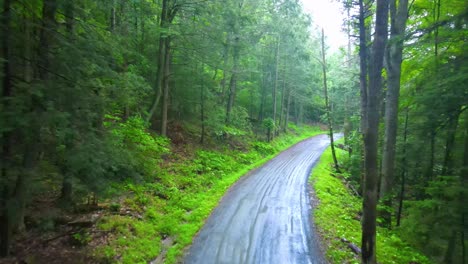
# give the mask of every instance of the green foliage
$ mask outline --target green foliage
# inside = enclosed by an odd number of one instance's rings
[[[111,241],[109,245],[99,248],[96,253],[99,257],[109,260],[122,256],[121,263],[137,263],[154,259],[163,249],[167,251],[165,257],[165,263],[176,263],[182,255],[183,251],[190,243],[210,213],[230,186],[251,169],[261,165],[280,151],[305,138],[321,132],[317,129],[302,128],[302,134],[296,135],[289,134],[275,139],[270,145],[263,142],[254,142],[249,150],[245,152],[234,150],[197,150],[193,158],[176,163],[168,167],[166,172],[160,173],[156,181],[149,181],[138,184],[127,184],[123,187],[130,193],[122,206],[121,211],[126,211],[128,216],[110,215],[103,218],[99,224],[99,229],[111,231],[116,236]],[[163,239],[168,239],[164,244]]]
[[[361,242],[361,226],[360,222],[361,212],[361,199],[353,195],[345,186],[344,182],[347,177],[346,174],[336,174],[333,170],[333,162],[330,148],[328,148],[322,156],[319,162],[312,171],[310,180],[315,188],[315,192],[319,203],[317,207],[314,211],[314,219],[320,234],[327,245],[326,257],[333,263],[360,263],[359,257],[354,254],[341,239],[345,239],[355,245],[359,246]],[[392,231],[382,228],[378,228],[377,233],[377,257],[380,263],[431,263],[427,258],[405,243],[399,235],[399,232]],[[347,153],[340,149],[336,149],[339,160],[346,160]]]

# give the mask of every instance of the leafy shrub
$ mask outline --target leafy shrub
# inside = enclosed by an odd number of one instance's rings
[[[252,143],[252,147],[260,154],[263,156],[267,156],[273,154],[275,151],[275,149],[271,144],[263,142],[257,141],[256,141]]]

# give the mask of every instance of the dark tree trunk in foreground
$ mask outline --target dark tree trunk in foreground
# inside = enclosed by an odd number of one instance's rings
[[[323,82],[324,90],[325,104],[325,108],[329,129],[329,135],[333,159],[335,168],[338,173],[340,171],[336,155],[334,143],[333,128],[333,124],[331,115],[331,111],[329,103],[328,93],[327,80],[327,73],[326,60],[325,49],[324,30],[322,29],[321,43],[322,53],[322,62]]]
[[[376,264],[376,229],[377,207],[377,192],[379,172],[378,167],[378,138],[379,116],[380,97],[382,89],[382,73],[384,53],[387,40],[388,0],[376,0],[376,10],[375,33],[372,48],[369,77],[369,84],[367,96],[367,126],[364,132],[365,168],[364,166],[365,175],[364,179],[363,198],[362,238],[362,263]]]
[[[7,202],[9,198],[8,177],[8,169],[11,158],[11,133],[8,131],[4,131],[1,136],[1,142],[0,177],[0,253],[0,257],[6,257],[9,253],[9,248],[11,240],[11,236],[9,210]],[[10,31],[10,17],[11,13],[10,4],[10,0],[4,0],[3,5],[3,11],[1,15],[2,29],[0,37],[1,37],[2,53],[1,55],[3,59],[2,68],[2,93],[1,102],[3,111],[7,112],[9,109],[8,99],[12,94],[12,85],[11,81],[9,49]]]
[[[379,198],[387,208],[392,208],[392,192],[395,173],[396,141],[397,136],[398,114],[398,107],[400,87],[401,69],[403,46],[403,42],[408,14],[408,0],[390,0],[391,30],[390,39],[388,43],[386,57],[387,81],[387,88],[385,108],[385,128],[384,149],[382,157],[382,171]],[[386,227],[391,227],[391,218],[392,212],[385,210],[381,213]]]

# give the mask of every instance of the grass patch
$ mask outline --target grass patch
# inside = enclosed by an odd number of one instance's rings
[[[310,182],[313,184],[319,203],[317,207],[314,211],[314,219],[319,233],[325,246],[327,259],[332,263],[360,263],[360,256],[356,256],[341,239],[343,238],[360,247],[361,239],[361,228],[360,219],[362,202],[361,198],[353,195],[346,187],[343,180],[350,176],[345,173],[338,175],[334,173],[332,166],[333,162],[330,148],[327,148],[317,164],[312,171]],[[377,258],[380,264],[405,264],[412,263],[427,264],[431,263],[427,258],[412,248],[399,237],[396,232],[383,228],[377,228]],[[347,152],[340,149],[336,149],[338,158],[341,161],[347,158]]]
[[[104,217],[98,225],[99,229],[111,232],[107,245],[98,248],[95,252],[96,256],[108,262],[131,263],[147,263],[163,253],[164,263],[176,263],[182,256],[186,248],[191,244],[194,237],[230,186],[249,171],[260,166],[287,148],[300,141],[323,132],[318,128],[301,128],[293,127],[293,133],[285,134],[268,143],[257,141],[251,142],[248,151],[242,151],[226,149],[222,150],[213,150],[201,149],[195,150],[190,159],[182,158],[159,170],[154,180],[138,184],[127,184],[121,187],[128,194],[121,207],[112,206],[111,215]]]

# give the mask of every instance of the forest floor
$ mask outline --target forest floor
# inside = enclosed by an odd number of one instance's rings
[[[278,137],[270,143],[250,139],[246,140],[232,139],[228,147],[221,147],[217,141],[207,147],[200,146],[195,138],[178,133],[177,143],[172,145],[170,154],[166,156],[158,167],[157,177],[152,180],[138,183],[128,182],[119,186],[112,186],[115,192],[113,196],[98,200],[94,197],[88,197],[86,201],[82,201],[71,210],[64,210],[57,202],[58,192],[44,194],[30,203],[29,207],[31,214],[26,217],[26,232],[15,237],[12,258],[0,259],[0,263],[117,263],[174,263],[180,260],[184,251],[228,188],[248,171],[257,167],[271,159],[279,152],[304,139],[323,132],[321,129],[308,127],[299,128],[293,126],[289,132]]]

